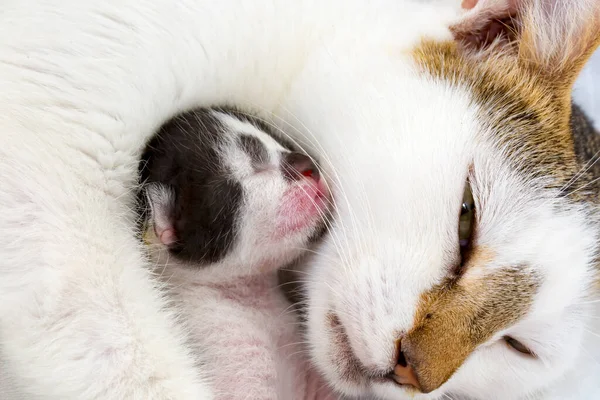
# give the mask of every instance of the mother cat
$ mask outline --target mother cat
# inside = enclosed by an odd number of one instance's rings
[[[191,106],[230,102],[273,116],[329,162],[328,173],[337,178],[338,222],[314,263],[308,287],[308,334],[313,360],[340,392],[394,399],[455,397],[489,398],[594,398],[598,396],[597,277],[597,198],[590,168],[581,169],[595,154],[594,142],[573,138],[570,126],[570,88],[579,70],[598,42],[600,6],[597,0],[481,0],[475,8],[460,17],[450,1],[364,0],[177,0],[21,0],[4,2],[0,16],[0,183],[0,232],[0,350],[28,398],[63,399],[85,398],[186,399],[211,398],[209,389],[198,379],[172,314],[146,271],[140,249],[134,237],[131,187],[135,181],[136,161],[147,137],[168,117]],[[464,51],[453,38],[472,44],[474,50]],[[501,37],[491,48],[484,45],[497,34]]]

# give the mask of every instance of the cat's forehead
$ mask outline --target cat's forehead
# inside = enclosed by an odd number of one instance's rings
[[[578,170],[569,123],[570,110],[541,76],[526,68],[513,58],[500,56],[480,59],[470,57],[464,53],[456,42],[445,42],[425,41],[414,49],[413,55],[418,67],[422,73],[453,86],[467,88],[473,105],[477,110],[476,116],[482,128],[480,132],[484,140],[494,143],[503,153],[504,158],[520,171],[532,178],[545,178],[548,186],[557,188],[568,182]]]
[[[574,302],[585,292],[592,273],[595,231],[588,202],[597,195],[576,189],[590,180],[579,174],[581,167],[575,154],[571,126],[571,110],[538,74],[509,57],[498,56],[486,59],[472,59],[461,52],[455,42],[424,42],[415,49],[413,55],[421,73],[452,88],[460,88],[468,92],[476,130],[468,139],[475,143],[469,155],[472,181],[479,202],[477,240],[479,245],[496,249],[496,259],[502,263],[526,263],[531,270],[535,270],[542,284],[533,292],[532,313],[539,309],[537,302],[545,304],[545,311],[560,310]],[[576,265],[568,273],[559,266],[566,264]]]

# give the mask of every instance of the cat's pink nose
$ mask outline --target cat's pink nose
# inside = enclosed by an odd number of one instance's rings
[[[417,390],[421,391],[421,386],[419,382],[418,377],[415,371],[406,358],[404,353],[402,350],[401,338],[396,343],[398,356],[396,365],[394,369],[392,377],[396,383],[407,386],[411,386]]]
[[[317,182],[319,181],[320,177],[319,171],[316,165],[310,157],[304,154],[297,152],[285,153],[281,162],[281,167],[285,177],[292,182],[304,178],[310,178]]]

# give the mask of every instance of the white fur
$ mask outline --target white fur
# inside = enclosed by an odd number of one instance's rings
[[[0,117],[3,143],[0,149],[0,228],[4,238],[0,253],[0,339],[7,366],[28,398],[211,399],[208,388],[201,382],[173,317],[148,273],[133,233],[130,189],[136,179],[137,158],[146,138],[168,117],[193,105],[229,101],[283,117],[285,129],[298,128],[295,138],[316,148],[336,168],[327,168],[341,183],[338,221],[311,274],[310,337],[314,359],[334,385],[348,393],[406,399],[410,396],[395,386],[349,385],[341,381],[323,355],[334,350],[320,319],[326,307],[335,307],[347,329],[356,355],[371,366],[378,365],[393,343],[392,329],[409,328],[418,295],[438,280],[443,272],[441,250],[455,246],[451,234],[456,228],[449,207],[458,207],[469,157],[487,151],[494,162],[481,165],[482,181],[495,189],[489,199],[489,213],[509,220],[490,227],[489,238],[506,260],[528,260],[546,279],[535,308],[513,333],[539,337],[540,352],[567,341],[544,365],[525,361],[495,342],[478,350],[445,386],[425,398],[434,398],[448,391],[472,396],[521,398],[540,388],[543,398],[597,398],[598,354],[592,312],[583,304],[581,316],[567,311],[588,294],[589,243],[595,239],[581,209],[553,208],[509,170],[485,135],[481,143],[474,138],[482,128],[470,103],[468,91],[429,81],[416,72],[407,53],[420,37],[449,38],[447,24],[454,16],[455,5],[447,9],[438,3],[403,0],[286,1],[280,0],[22,0],[5,2],[0,17]],[[510,210],[499,199],[513,195],[525,201]],[[545,294],[557,294],[548,310],[541,306]],[[525,227],[512,218],[526,213],[531,222]],[[538,244],[535,252],[523,245],[531,241]],[[572,252],[560,251],[569,242]]]

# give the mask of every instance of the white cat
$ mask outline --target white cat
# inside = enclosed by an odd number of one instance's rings
[[[4,239],[0,249],[0,336],[6,366],[28,398],[54,399],[211,399],[210,389],[195,370],[174,315],[148,272],[134,234],[133,194],[137,161],[146,138],[166,119],[191,106],[230,102],[274,118],[323,158],[338,201],[337,222],[310,270],[308,290],[308,329],[313,361],[337,389],[346,394],[392,398],[595,398],[599,396],[597,281],[597,227],[593,175],[578,173],[597,149],[593,146],[574,146],[569,121],[571,84],[597,42],[599,3],[595,0],[484,0],[464,15],[459,15],[459,1],[364,0],[219,0],[20,0],[4,2],[0,16],[0,119],[3,142],[0,151],[0,225]],[[511,26],[510,15],[518,28],[511,47],[504,40],[485,48],[486,38],[506,31],[497,19]],[[472,51],[463,50],[456,40],[474,44]]]

